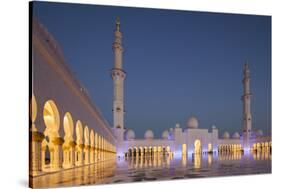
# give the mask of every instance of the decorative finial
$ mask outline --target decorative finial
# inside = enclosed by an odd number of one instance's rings
[[[120,19],[121,18],[117,17],[116,22],[116,30],[119,31],[120,31]]]

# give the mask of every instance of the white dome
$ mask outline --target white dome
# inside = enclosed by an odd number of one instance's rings
[[[199,124],[198,119],[195,117],[193,116],[189,118],[187,122],[187,127],[190,128],[198,128]]]
[[[163,130],[162,137],[164,139],[168,139],[169,133],[166,129],[164,132]]]
[[[232,136],[233,139],[239,139],[240,137],[239,133],[237,132],[235,132]]]
[[[175,128],[180,128],[180,124],[178,122],[175,126]]]
[[[148,129],[148,131],[147,129],[144,135],[144,138],[147,139],[153,139],[154,135],[152,130]]]
[[[224,140],[225,139],[229,139],[230,138],[230,134],[227,132],[226,131],[223,135]]]
[[[256,136],[263,136],[263,131],[259,129],[259,130],[256,131]]]
[[[125,138],[126,140],[130,140],[135,139],[135,133],[132,129],[128,129],[125,134]]]

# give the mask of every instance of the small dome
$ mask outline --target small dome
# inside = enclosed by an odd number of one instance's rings
[[[180,128],[180,124],[178,123],[176,123],[175,128]]]
[[[263,136],[263,131],[259,129],[259,130],[256,131],[256,136]]]
[[[169,131],[172,132],[173,130],[173,128],[170,128]]]
[[[135,133],[132,129],[128,129],[125,133],[125,139],[127,140],[131,140],[135,139]]]
[[[235,132],[232,136],[233,139],[239,139],[240,137],[239,133],[237,132]]]
[[[227,132],[226,131],[223,135],[224,140],[225,139],[229,139],[230,138],[230,134]]]
[[[194,128],[192,129],[198,128],[199,123],[197,118],[193,116],[189,118],[187,122],[187,127],[190,128]]]
[[[169,133],[166,129],[164,132],[163,130],[162,137],[164,139],[168,139]]]
[[[154,137],[153,131],[149,129],[147,130],[146,131],[144,137],[146,139],[153,139]]]
[[[212,125],[212,129],[216,129],[216,126],[214,125]]]

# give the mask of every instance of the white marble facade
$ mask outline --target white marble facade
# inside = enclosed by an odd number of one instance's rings
[[[123,53],[122,40],[122,35],[120,27],[120,20],[117,18],[116,25],[116,29],[114,33],[115,39],[112,46],[114,54],[114,66],[111,73],[113,81],[113,87],[114,91],[113,98],[113,131],[117,141],[116,145],[118,157],[130,156],[139,154],[140,155],[163,152],[175,156],[190,155],[198,153],[218,153],[226,151],[237,151],[252,150],[259,141],[266,141],[267,146],[270,146],[271,137],[263,137],[260,133],[258,138],[253,130],[252,132],[252,119],[250,103],[251,103],[250,80],[250,72],[248,64],[245,64],[243,71],[244,76],[242,81],[244,89],[244,93],[241,98],[243,102],[243,131],[233,133],[231,138],[229,133],[226,131],[220,139],[218,129],[214,126],[208,129],[199,128],[199,120],[194,116],[189,117],[186,124],[187,125],[182,127],[178,124],[168,130],[164,130],[160,139],[155,139],[153,131],[149,128],[144,134],[144,139],[136,139],[135,134],[132,128],[126,130],[124,126],[124,97],[123,93],[124,89],[124,81],[126,74],[122,67],[123,63],[122,58]]]

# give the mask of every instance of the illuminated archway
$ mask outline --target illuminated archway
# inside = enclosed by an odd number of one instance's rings
[[[269,143],[267,142],[265,142],[265,149],[267,153],[269,150]]]
[[[80,120],[78,120],[76,124],[76,143],[79,144],[83,144],[83,129],[82,124]]]
[[[93,147],[94,147],[95,139],[94,135],[94,131],[92,129],[90,132],[90,146]]]
[[[89,143],[90,145],[89,141],[90,143],[89,136],[89,131],[88,126],[85,126],[84,131],[84,164],[88,164],[90,163],[89,160],[89,152],[90,148]]]
[[[84,143],[85,145],[89,145],[89,131],[88,126],[85,126],[84,131]]]
[[[94,139],[95,141],[94,157],[94,161],[97,162],[98,158],[98,135],[96,131]]]
[[[65,135],[64,140],[72,141],[73,139],[73,133],[74,129],[72,117],[70,113],[68,111],[65,115],[63,120],[64,130]]]
[[[144,155],[147,156],[148,154],[148,149],[145,145],[144,150]]]
[[[101,136],[101,160],[104,160],[104,138],[105,137]]]
[[[98,134],[96,132],[94,137],[95,143],[95,148],[98,148]]]
[[[128,150],[128,156],[131,157],[133,156],[133,150],[134,149],[130,148]]]
[[[80,120],[78,120],[76,124],[76,144],[77,142],[76,151],[76,156],[75,154],[76,160],[76,165],[78,166],[83,165],[83,146],[84,148],[83,139],[83,129],[82,124]]]
[[[252,146],[252,150],[255,151],[256,150],[256,146],[255,142]]]
[[[213,148],[212,143],[208,143],[208,151],[209,153],[213,152]]]
[[[201,168],[201,153],[195,153],[194,156],[194,168],[197,169]]]
[[[150,145],[149,147],[149,155],[152,156],[152,151],[153,149]]]
[[[99,161],[100,149],[100,143],[99,139],[100,135],[98,134],[97,135],[96,145],[97,146],[96,150],[97,148],[96,153],[97,159],[96,157],[97,161]]]
[[[37,112],[38,112],[37,108],[37,104],[36,99],[34,94],[32,94],[32,96],[30,100],[29,115],[30,113],[30,122],[31,124],[29,130],[30,130],[31,138],[30,144],[31,144],[31,160],[30,165],[31,163],[30,171],[32,175],[34,175],[38,173],[38,171],[41,171],[43,166],[41,165],[44,164],[46,158],[42,159],[42,141],[43,141],[45,137],[42,133],[37,130],[35,123],[37,116]]]
[[[41,147],[42,148],[41,155],[42,159],[41,157],[42,161],[42,170],[44,170],[44,171],[49,169],[51,168],[50,164],[51,166],[51,159],[54,157],[51,157],[51,154],[48,142],[45,138],[42,142]]]
[[[265,147],[265,143],[263,141],[261,144],[261,148],[263,151]]]
[[[160,146],[159,147],[158,145],[157,150],[160,154],[162,151],[162,147]]]
[[[182,144],[182,155],[186,155],[187,154],[186,145],[187,144]]]
[[[43,110],[43,118],[46,128],[44,132],[45,136],[49,136],[51,138],[55,137],[59,137],[60,118],[59,112],[57,106],[56,106],[54,101],[52,100],[48,100],[45,104]]]
[[[201,141],[197,139],[196,141],[195,139],[194,146],[194,153],[197,154],[201,153]]]
[[[157,147],[155,146],[153,146],[152,151],[153,156],[156,156],[157,154]]]
[[[260,151],[261,149],[261,144],[259,143],[257,143],[257,150]]]
[[[137,147],[134,147],[133,150],[133,157],[136,157],[137,155]]]
[[[64,116],[63,120],[64,132],[65,133],[64,140],[65,141],[63,145],[63,167],[66,168],[74,166],[74,159],[75,157],[73,137],[73,131],[74,129],[72,117],[70,113],[68,111]]]
[[[90,153],[90,163],[94,163],[94,151],[95,143],[94,132],[91,128],[90,135],[90,148],[91,146]]]
[[[32,125],[31,130],[33,131],[37,131],[35,124],[34,125],[37,115],[37,104],[34,94],[33,94],[31,99],[30,108],[30,118],[32,122]]]
[[[143,148],[141,147],[140,146],[138,150],[139,152],[139,156],[143,156]]]
[[[60,121],[60,117],[58,109],[54,101],[53,100],[49,100],[44,104],[43,111],[43,118],[46,128],[44,131],[45,139],[45,149],[42,145],[42,160],[44,161],[49,150],[50,162],[50,166],[47,168],[49,168],[53,171],[54,170],[60,169],[62,165],[62,158],[61,154],[62,150],[62,145],[63,141],[60,137],[59,135]]]
[[[167,154],[169,155],[170,153],[170,146],[167,146],[166,149]]]

